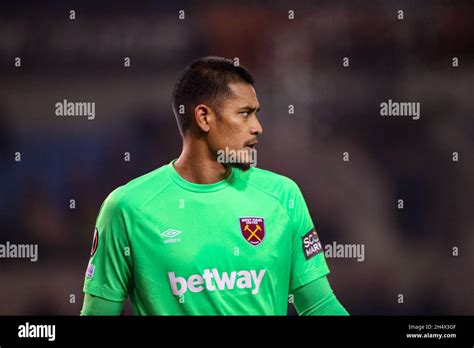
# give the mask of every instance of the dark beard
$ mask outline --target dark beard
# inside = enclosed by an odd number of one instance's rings
[[[251,168],[251,164],[249,163],[227,163],[226,166],[239,169],[245,172]]]

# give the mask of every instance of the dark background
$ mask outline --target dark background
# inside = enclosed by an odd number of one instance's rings
[[[191,61],[206,54],[236,58],[253,73],[261,106],[260,119],[265,131],[259,143],[258,166],[293,178],[302,189],[323,244],[342,243],[365,244],[365,260],[328,258],[331,284],[338,298],[353,315],[384,314],[474,314],[474,198],[473,134],[474,42],[473,1],[311,1],[281,2],[277,1],[139,2],[78,2],[48,1],[0,4],[0,242],[39,244],[39,261],[0,259],[0,314],[78,314],[82,305],[82,286],[89,255],[96,216],[103,200],[113,189],[180,156],[181,141],[171,109],[171,91],[178,73]],[[421,119],[380,117],[380,103],[388,100],[421,102]],[[63,100],[96,102],[96,118],[56,117],[54,104]],[[22,67],[14,67],[14,57],[21,57]],[[350,57],[350,67],[342,67],[343,57]],[[69,20],[69,10],[76,10],[76,20]],[[124,57],[131,57],[131,67],[124,67]],[[397,209],[397,199],[404,199],[404,209]],[[349,152],[350,162],[343,162],[342,153]],[[185,10],[185,20],[178,19],[178,10]],[[404,10],[404,20],[397,19],[397,10]],[[459,67],[452,67],[453,56],[459,58]],[[295,20],[288,20],[289,10],[295,10]],[[459,152],[459,162],[452,161],[453,152]],[[21,162],[15,162],[15,152],[21,152]],[[459,256],[452,256],[453,247],[459,247]],[[289,104],[294,105],[295,114],[288,114]],[[130,162],[124,161],[124,152],[130,152]],[[70,198],[76,201],[76,209],[70,209]],[[404,294],[404,303],[398,303],[398,294]]]

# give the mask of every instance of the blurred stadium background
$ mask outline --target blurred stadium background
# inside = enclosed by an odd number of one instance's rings
[[[259,147],[258,166],[289,176],[300,185],[323,243],[356,243],[365,245],[365,261],[329,258],[330,280],[336,294],[352,314],[474,314],[474,166],[473,162],[474,106],[474,37],[472,1],[305,1],[289,2],[273,1],[149,2],[94,2],[30,1],[21,5],[2,3],[0,13],[0,242],[38,243],[39,261],[0,259],[0,315],[37,314],[77,315],[82,305],[82,287],[99,206],[110,191],[132,179],[168,162],[179,155],[181,142],[171,109],[171,91],[178,72],[194,59],[208,54],[236,58],[253,73],[262,109],[261,120],[264,130]],[[421,119],[380,117],[379,104],[387,99],[421,102]],[[96,119],[54,116],[54,103],[64,100],[96,102]],[[342,67],[342,57],[350,57],[350,68]],[[14,67],[14,57],[21,57],[22,68]],[[452,57],[459,57],[459,68],[452,67]],[[348,163],[341,159],[345,150],[351,155]],[[399,198],[404,199],[405,209],[396,208]],[[76,10],[76,20],[69,20],[69,10]],[[295,10],[295,20],[288,20],[288,10]],[[397,20],[397,10],[404,10],[404,20]],[[21,162],[14,162],[14,152],[21,152]],[[452,162],[452,152],[459,152],[459,162]],[[178,10],[185,10],[185,20],[178,19]],[[124,57],[131,58],[131,67],[124,67]],[[459,247],[459,257],[451,255],[454,246]],[[288,115],[289,104],[294,105],[295,115]],[[69,208],[70,198],[76,200],[76,209]],[[124,152],[130,152],[130,162],[124,161]],[[404,294],[404,304],[398,303],[398,294]],[[132,313],[128,305],[124,313]]]

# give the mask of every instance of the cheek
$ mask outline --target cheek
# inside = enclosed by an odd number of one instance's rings
[[[226,147],[233,148],[237,146],[239,142],[239,138],[237,134],[236,134],[230,130],[222,130],[222,131],[218,133],[216,132],[210,139],[210,145],[215,149],[223,149]]]
[[[243,143],[248,139],[245,133],[245,127],[240,123],[236,122],[232,122],[232,120],[225,120],[227,121],[222,121],[216,126],[214,130],[209,133],[209,144],[214,150],[221,149],[226,147],[233,148],[241,148]]]
[[[211,149],[214,151],[220,150],[231,146],[230,143],[232,140],[232,131],[227,127],[223,125],[219,125],[221,126],[215,128],[208,133],[208,143]]]
[[[230,138],[234,136],[236,132],[236,128],[234,124],[227,122],[222,121],[217,124],[217,125],[215,129],[214,136],[216,138],[220,138],[224,140],[227,138]]]
[[[223,140],[234,147],[243,145],[242,144],[242,142],[246,140],[245,133],[242,126],[243,125],[231,124],[226,128],[224,135],[223,133]]]

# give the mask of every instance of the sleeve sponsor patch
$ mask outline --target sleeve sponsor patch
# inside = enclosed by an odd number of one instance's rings
[[[86,277],[89,278],[93,278],[95,270],[95,266],[93,264],[89,263],[86,273]]]
[[[306,260],[310,259],[321,252],[322,252],[322,246],[317,233],[314,228],[307,233],[302,237],[302,242],[303,252]]]

